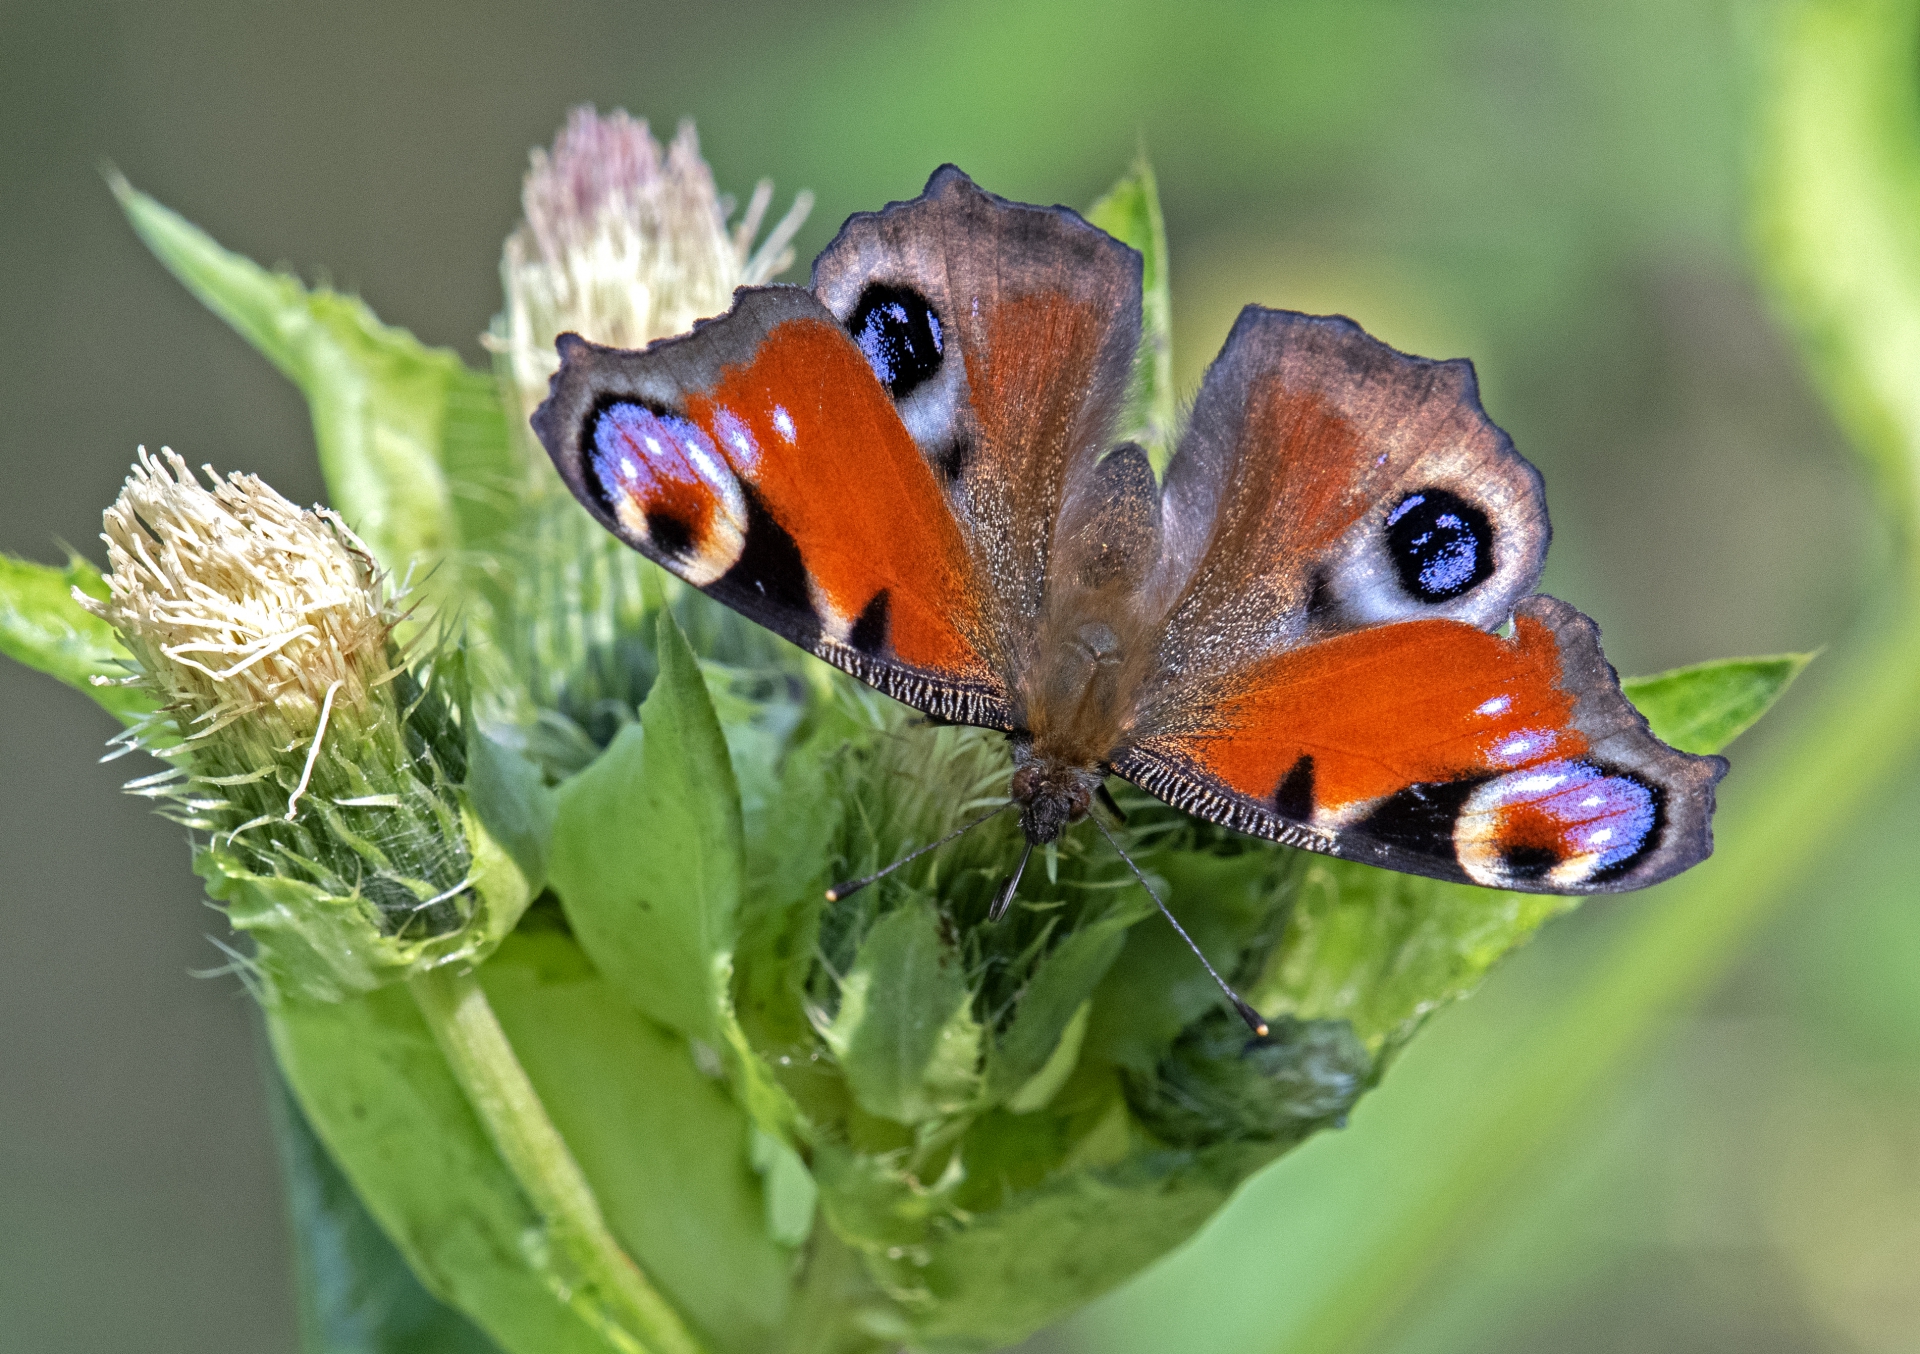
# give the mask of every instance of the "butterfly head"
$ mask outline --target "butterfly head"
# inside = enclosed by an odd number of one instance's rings
[[[1097,773],[1033,754],[1030,745],[1016,740],[1015,747],[1016,768],[1009,787],[1010,798],[1019,806],[1021,827],[1030,844],[1042,845],[1057,840],[1068,826],[1086,817],[1101,779]]]

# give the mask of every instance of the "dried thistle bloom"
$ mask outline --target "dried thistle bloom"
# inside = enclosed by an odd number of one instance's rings
[[[160,699],[160,714],[128,738],[165,756],[171,769],[132,784],[179,821],[206,835],[197,865],[239,929],[252,931],[260,949],[253,966],[273,994],[289,987],[322,998],[375,986],[389,976],[472,954],[502,933],[525,900],[497,890],[490,909],[481,866],[500,854],[473,819],[462,794],[469,752],[458,712],[427,662],[411,662],[393,636],[401,613],[368,549],[334,513],[298,508],[254,475],[209,475],[207,488],[170,449],[156,460],[145,448],[104,523],[111,567],[104,602],[75,591],[76,601],[117,628],[137,663],[132,678]]]
[[[202,743],[242,718],[252,717],[251,735],[276,746],[308,736],[334,703],[357,710],[396,675],[390,636],[397,616],[385,598],[383,578],[368,549],[334,513],[301,510],[255,476],[235,474],[204,489],[178,455],[166,448],[158,460],[144,449],[117,502],[104,513],[110,599],[100,603],[75,590],[76,601],[120,630],[187,744]]]
[[[724,312],[736,287],[768,281],[792,263],[791,241],[813,204],[804,191],[756,249],[754,243],[773,196],[771,180],[760,181],[737,225],[728,228],[729,205],[718,194],[689,119],[664,150],[644,123],[619,110],[603,117],[589,106],[575,110],[549,152],[535,149],[523,189],[524,222],[505,242],[502,270],[508,306],[488,340],[503,355],[525,419],[546,395],[548,379],[558,367],[553,342],[560,332],[575,331],[598,342],[631,348],[690,329],[695,320]]]

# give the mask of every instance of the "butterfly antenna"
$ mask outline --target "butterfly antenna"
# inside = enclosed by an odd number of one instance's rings
[[[1164,903],[1135,862],[1122,848],[1103,822],[1095,818],[1096,825],[1130,869],[1174,930],[1189,947],[1234,1007],[1239,1015],[1256,1036],[1265,1038],[1269,1033],[1269,1025],[1222,977]]]
[[[836,902],[846,898],[924,855],[950,842],[1013,807],[1013,802],[1009,801],[970,821],[944,836],[909,853],[870,875],[838,883],[827,889],[825,895],[828,902]]]
[[[1029,839],[1013,873],[1006,881],[989,911],[988,918],[989,922],[997,922],[1004,916],[1010,905],[1033,850],[1033,843]]]

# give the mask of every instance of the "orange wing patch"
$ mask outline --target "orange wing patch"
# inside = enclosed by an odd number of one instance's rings
[[[1522,616],[1511,642],[1452,620],[1415,621],[1358,631],[1274,656],[1236,675],[1209,723],[1217,729],[1155,739],[1152,745],[1190,760],[1242,797],[1296,808],[1308,801],[1315,824],[1342,827],[1357,810],[1415,784],[1441,782],[1581,755],[1588,744],[1570,722],[1575,697],[1557,685],[1561,665],[1554,635],[1544,624]],[[1297,783],[1283,794],[1289,776]]]
[[[870,652],[884,645],[904,664],[961,677],[985,676],[977,602],[967,550],[938,483],[860,351],[839,328],[823,321],[796,318],[774,327],[749,362],[724,367],[711,390],[688,397],[687,411],[798,547],[827,636]]]

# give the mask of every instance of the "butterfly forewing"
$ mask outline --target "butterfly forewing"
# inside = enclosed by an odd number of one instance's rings
[[[813,267],[814,290],[869,356],[931,466],[943,480],[970,542],[1011,687],[1032,666],[1058,511],[1070,481],[1098,460],[1122,404],[1141,331],[1141,257],[1070,211],[1008,202],[977,188],[962,172],[948,165],[933,174],[921,198],[851,217]]]
[[[637,352],[598,347],[570,335],[561,340],[562,368],[534,424],[568,484],[603,523],[644,554],[727,605],[910,704],[956,721],[1008,728],[1004,687],[970,552],[944,493],[861,350],[811,294],[794,286],[742,289],[730,314]]]

